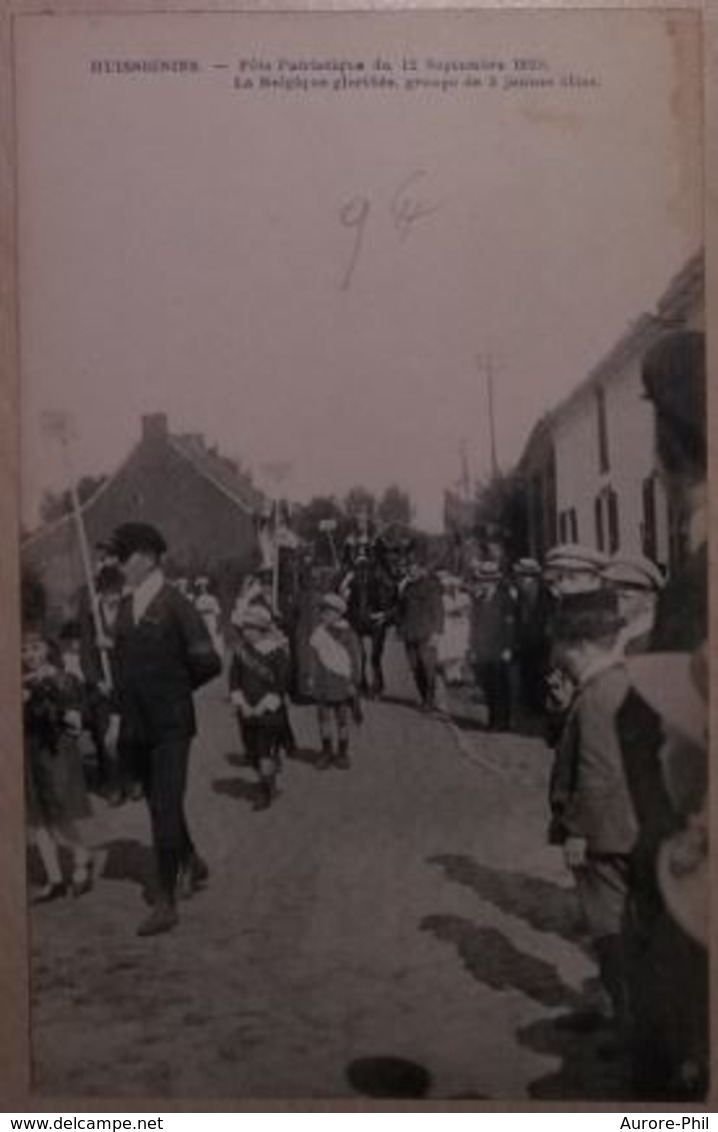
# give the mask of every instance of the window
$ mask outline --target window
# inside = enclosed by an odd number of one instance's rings
[[[618,496],[614,490],[610,489],[606,494],[608,515],[608,551],[611,555],[616,554],[620,547],[620,530]]]
[[[578,522],[577,513],[575,508],[570,508],[563,511],[559,514],[559,543],[578,543]]]
[[[604,524],[603,501],[602,496],[600,495],[595,498],[594,507],[596,546],[599,551],[605,552],[605,533]]]
[[[610,468],[607,418],[605,392],[602,386],[596,390],[597,406],[598,443],[599,459],[599,469],[601,474],[607,473]]]
[[[657,517],[656,490],[655,476],[651,475],[643,481],[642,489],[643,503],[642,546],[644,555],[654,561],[658,561],[658,540]]]

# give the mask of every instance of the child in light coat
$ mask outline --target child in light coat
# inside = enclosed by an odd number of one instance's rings
[[[346,619],[346,602],[339,594],[329,593],[322,598],[319,623],[310,636],[309,688],[317,705],[322,751],[319,767],[326,769],[333,765],[344,770],[350,766],[349,747],[349,714],[351,710],[355,722],[361,723],[361,709],[358,689],[361,677],[361,649],[359,640]],[[332,720],[337,734],[337,751],[333,748]]]

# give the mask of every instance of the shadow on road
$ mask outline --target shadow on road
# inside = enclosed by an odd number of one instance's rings
[[[263,793],[260,784],[256,782],[251,782],[241,778],[217,779],[213,780],[212,787],[215,793],[223,795],[251,804],[255,803]]]
[[[245,768],[251,766],[251,762],[248,756],[244,752],[231,751],[224,754],[224,760],[230,765],[239,768]]]
[[[419,1063],[393,1056],[371,1056],[354,1060],[347,1066],[346,1077],[351,1087],[358,1093],[365,1096],[388,1099],[421,1099],[429,1093],[432,1081],[431,1076],[427,1069]]]
[[[317,768],[323,756],[321,751],[311,748],[296,748],[291,755],[286,755],[285,758],[291,762],[297,762],[313,768]]]
[[[564,1017],[537,1020],[517,1032],[517,1039],[524,1046],[541,1055],[561,1058],[557,1069],[531,1083],[528,1087],[529,1094],[533,1099],[548,1100],[568,1100],[576,1098],[593,1101],[629,1099],[632,1095],[628,1067],[625,1057],[608,1058],[604,1049],[609,1035],[605,1029],[593,1034],[578,1035],[560,1027]]]
[[[154,856],[151,848],[137,841],[125,838],[105,843],[102,848],[104,863],[102,870],[102,879],[130,881],[146,889],[153,885],[155,876],[154,865]]]
[[[531,1097],[537,1099],[623,1100],[632,1096],[625,1056],[607,1053],[613,1031],[604,1026],[591,1030],[579,1030],[575,1024],[585,1009],[585,996],[564,983],[552,963],[521,951],[495,927],[477,925],[459,916],[451,915],[433,915],[425,918],[420,925],[421,930],[429,932],[437,939],[452,945],[466,968],[475,980],[497,991],[516,990],[550,1010],[562,1009],[561,1014],[539,1019],[517,1030],[516,1039],[520,1044],[534,1052],[557,1059],[558,1067],[530,1084],[528,1090]]]
[[[427,862],[443,869],[447,879],[472,890],[481,898],[505,912],[521,918],[536,930],[560,936],[578,945],[585,941],[579,902],[575,893],[543,879],[522,873],[488,867],[466,856],[456,855],[437,855],[429,858]]]
[[[562,981],[553,964],[521,951],[495,927],[477,925],[462,917],[454,915],[432,915],[421,921],[420,930],[432,933],[438,940],[453,945],[467,970],[479,982],[499,991],[514,989],[544,1006],[551,1008],[563,1007],[571,1011],[580,1005],[580,996]]]

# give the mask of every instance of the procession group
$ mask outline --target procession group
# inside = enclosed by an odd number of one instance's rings
[[[89,732],[110,805],[144,797],[149,807],[158,888],[151,911],[137,929],[143,937],[172,930],[178,922],[178,901],[208,883],[209,869],[194,845],[183,810],[190,748],[196,729],[193,692],[224,673],[246,757],[256,777],[255,809],[267,809],[275,800],[282,757],[296,753],[290,705],[311,702],[317,707],[318,769],[350,768],[352,727],[362,724],[362,698],[384,695],[383,653],[389,632],[400,638],[415,682],[419,709],[433,717],[451,713],[451,687],[476,687],[485,707],[487,730],[507,731],[521,712],[541,721],[555,758],[547,807],[547,836],[561,846],[574,877],[605,993],[576,1024],[607,1027],[606,1056],[626,1056],[637,1096],[699,1099],[707,1086],[707,881],[706,599],[704,345],[701,335],[673,332],[645,357],[644,385],[656,409],[656,449],[667,489],[684,517],[688,543],[683,563],[669,578],[648,558],[613,556],[579,545],[553,547],[541,563],[525,557],[509,563],[499,545],[458,572],[432,557],[430,544],[419,536],[397,549],[360,521],[334,567],[319,569],[308,552],[292,556],[290,584],[276,561],[246,577],[229,610],[223,611],[207,578],[169,580],[162,569],[167,546],[160,530],[142,523],[122,523],[102,547],[92,592],[78,618],[52,640],[42,624],[27,623],[22,644],[29,827],[47,876],[33,899],[43,902],[92,890],[94,861],[77,824],[89,813],[79,737]],[[60,849],[73,861],[69,883],[62,877]]]

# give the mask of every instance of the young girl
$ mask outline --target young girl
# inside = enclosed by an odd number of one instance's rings
[[[241,617],[233,621],[234,628],[231,639],[232,655],[229,677],[231,699],[237,711],[239,727],[246,752],[258,777],[260,794],[253,807],[257,810],[268,808],[276,795],[276,780],[279,770],[279,750],[285,737],[286,721],[286,696],[290,672],[289,650],[286,639],[275,627],[269,610],[258,602],[245,607]]]
[[[441,675],[447,685],[456,685],[462,682],[469,647],[471,599],[458,578],[445,571],[441,571],[438,575],[442,590],[442,600],[444,616],[444,626],[437,645],[437,657]]]
[[[71,893],[80,897],[92,888],[92,857],[75,823],[90,815],[81,758],[77,740],[82,727],[82,684],[75,675],[64,672],[51,661],[49,645],[37,627],[24,630],[22,649],[24,721],[28,824],[46,871],[47,882],[34,896],[34,902],[46,902],[64,895],[67,887],[61,871],[59,849],[65,848],[72,860]]]
[[[342,768],[350,767],[349,750],[348,713],[351,708],[356,723],[361,723],[361,711],[358,689],[361,676],[361,649],[356,635],[345,619],[346,603],[338,594],[328,593],[321,600],[320,621],[310,637],[310,662],[309,683],[312,695],[317,704],[319,726],[322,748],[320,768],[325,769],[332,765]],[[337,727],[338,749],[335,756],[332,741],[332,716]]]

